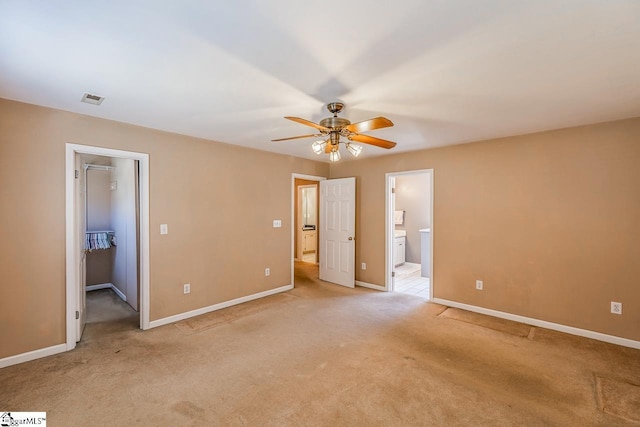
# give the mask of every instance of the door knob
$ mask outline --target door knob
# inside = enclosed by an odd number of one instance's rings
[[[353,240],[353,237],[348,237],[348,239],[349,241]]]

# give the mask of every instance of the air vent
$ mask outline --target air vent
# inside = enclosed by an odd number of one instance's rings
[[[84,93],[84,94],[81,100],[83,102],[95,105],[100,105],[104,99],[104,97],[88,93]]]

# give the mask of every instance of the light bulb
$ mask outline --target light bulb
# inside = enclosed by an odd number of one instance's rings
[[[340,152],[336,150],[337,151],[332,151],[330,154],[329,159],[331,162],[335,162],[339,161],[341,157]]]
[[[349,143],[347,143],[346,146],[347,146],[347,150],[354,156],[352,157],[358,157],[362,151],[363,147],[360,145]]]
[[[315,154],[319,155],[324,152],[325,147],[327,143],[328,142],[321,140],[317,140],[319,141],[315,141],[312,145],[312,150],[313,150]]]

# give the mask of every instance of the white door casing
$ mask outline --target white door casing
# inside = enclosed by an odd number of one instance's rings
[[[77,252],[79,262],[77,266],[79,283],[76,322],[76,342],[80,342],[86,323],[86,258],[85,241],[86,219],[86,184],[87,186],[86,172],[82,166],[80,155],[75,153],[75,172],[74,189],[77,201],[76,206],[76,237],[78,243],[75,249]]]
[[[111,157],[128,158],[139,162],[139,171],[140,247],[139,257],[140,267],[140,329],[150,329],[149,308],[150,304],[149,291],[149,205],[149,154],[68,143],[65,143],[65,205],[66,227],[66,349],[70,350],[76,347],[79,326],[76,320],[76,314],[82,303],[79,299],[82,278],[80,272],[79,246],[84,248],[84,230],[79,232],[79,220],[76,207],[78,202],[75,185],[76,153],[100,155]],[[80,232],[82,239],[78,236]]]
[[[388,183],[390,187],[389,200],[390,205],[389,210],[393,213],[395,213],[395,185],[396,185],[394,176],[389,177],[389,183]],[[387,290],[395,290],[395,275],[392,270],[390,282]],[[395,261],[396,257],[395,250],[396,252],[395,244],[395,240],[394,241],[392,256],[394,260],[392,263],[392,269],[395,269]],[[392,231],[394,238],[395,239],[395,220],[394,225]]]
[[[320,258],[319,279],[348,287],[355,287],[355,177],[350,178],[334,179],[320,182]]]

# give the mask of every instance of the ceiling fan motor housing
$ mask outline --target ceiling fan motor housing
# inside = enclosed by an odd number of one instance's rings
[[[352,123],[348,120],[343,118],[337,117],[330,117],[324,119],[320,121],[320,125],[324,127],[335,129],[339,129],[349,125]]]
[[[337,113],[341,112],[344,107],[344,104],[340,102],[334,102],[327,104],[327,108],[333,115],[334,113],[334,118],[337,114]]]

